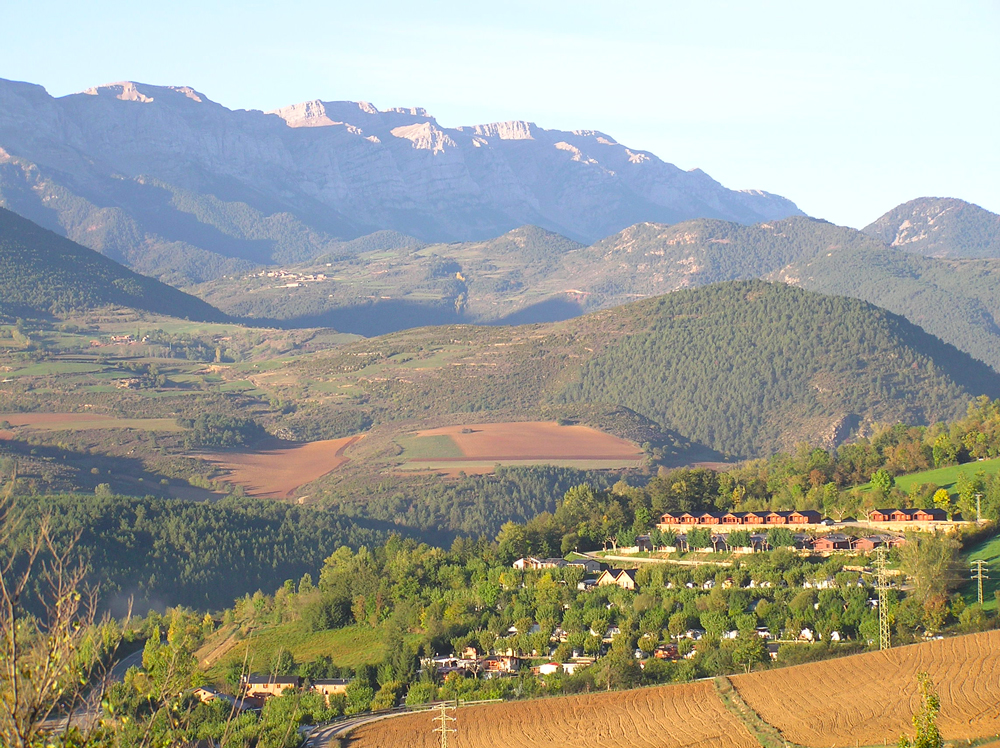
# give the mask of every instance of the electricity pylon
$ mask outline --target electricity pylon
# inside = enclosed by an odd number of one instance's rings
[[[457,722],[457,718],[448,714],[449,709],[455,710],[455,706],[451,706],[446,702],[442,702],[440,706],[440,713],[431,720],[435,723],[440,722],[440,725],[431,731],[440,734],[440,741],[441,748],[448,748],[448,735],[451,733],[458,733],[456,728],[449,727],[449,722]]]
[[[983,604],[983,579],[989,580],[988,572],[984,572],[984,566],[986,562],[983,560],[978,560],[973,562],[972,571],[972,579],[977,580],[978,594],[978,601],[981,608]]]
[[[888,606],[888,591],[889,587],[886,569],[886,549],[883,545],[876,549],[875,554],[876,587],[878,595],[879,625],[880,632],[879,637],[880,650],[888,650],[891,646],[891,636]]]

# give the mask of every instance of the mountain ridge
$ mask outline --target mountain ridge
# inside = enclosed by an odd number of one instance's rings
[[[801,213],[790,201],[760,190],[730,191],[700,170],[684,171],[646,151],[631,149],[593,130],[548,130],[518,121],[449,128],[418,107],[384,110],[353,102],[307,102],[271,112],[227,109],[194,89],[121,82],[54,99],[37,85],[0,80],[0,204],[146,273],[180,284],[206,280],[262,262],[304,261],[325,253],[339,242],[388,228],[430,242],[484,240],[525,224],[534,224],[579,240],[592,241],[641,220],[675,221],[703,215],[750,223]]]
[[[0,314],[11,316],[62,315],[112,305],[198,321],[226,321],[228,316],[202,300],[148,277],[132,272],[109,258],[45,229],[10,211],[0,207]]]

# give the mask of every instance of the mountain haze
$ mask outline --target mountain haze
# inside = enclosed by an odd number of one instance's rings
[[[335,250],[345,241],[379,230],[399,231],[429,242],[483,240],[530,223],[588,243],[639,221],[677,222],[699,216],[749,223],[801,214],[791,201],[763,192],[728,190],[699,170],[683,171],[647,152],[631,149],[598,132],[546,130],[526,121],[446,128],[420,108],[379,110],[365,102],[308,102],[270,112],[229,110],[189,87],[162,87],[125,81],[54,99],[37,85],[0,80],[0,204],[143,272],[179,284],[202,281],[262,264],[305,261]]]

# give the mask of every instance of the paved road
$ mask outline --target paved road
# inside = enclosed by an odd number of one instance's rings
[[[704,560],[688,560],[657,558],[651,558],[627,556],[609,555],[600,556],[590,552],[589,553],[579,552],[581,554],[598,561],[619,561],[637,563],[672,564],[686,566],[691,566],[714,565],[726,567],[732,566],[732,562],[726,561]]]
[[[128,669],[133,666],[141,666],[143,650],[141,649],[117,661],[109,673],[109,683],[122,681]],[[84,703],[72,715],[70,724],[75,725],[85,730],[89,728],[99,716],[99,709],[91,709],[95,705]],[[40,725],[43,730],[60,732],[66,728],[67,724],[66,715],[56,717],[51,717]]]
[[[325,748],[331,744],[334,738],[343,737],[354,728],[367,724],[420,711],[430,711],[428,710],[401,710],[382,714],[368,714],[341,721],[321,725],[311,732],[305,744],[305,748]]]

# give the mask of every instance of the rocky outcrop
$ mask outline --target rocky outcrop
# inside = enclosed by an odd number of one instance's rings
[[[125,81],[54,99],[37,85],[0,80],[0,145],[9,159],[0,169],[0,203],[99,250],[114,253],[144,271],[193,277],[207,264],[203,253],[214,255],[216,269],[320,254],[338,239],[349,239],[381,229],[393,229],[431,242],[484,239],[532,223],[583,241],[592,241],[643,220],[670,223],[700,216],[749,223],[801,214],[791,201],[762,191],[730,191],[699,170],[683,171],[647,152],[631,149],[596,131],[550,131],[520,120],[446,129],[421,108],[378,109],[369,103],[310,101],[270,112],[229,110],[189,87],[163,87]],[[169,267],[171,255],[183,259],[184,268]]]
[[[1000,216],[969,202],[952,198],[921,197],[898,206],[863,229],[863,232],[899,249],[932,257],[947,258],[1000,258]]]

